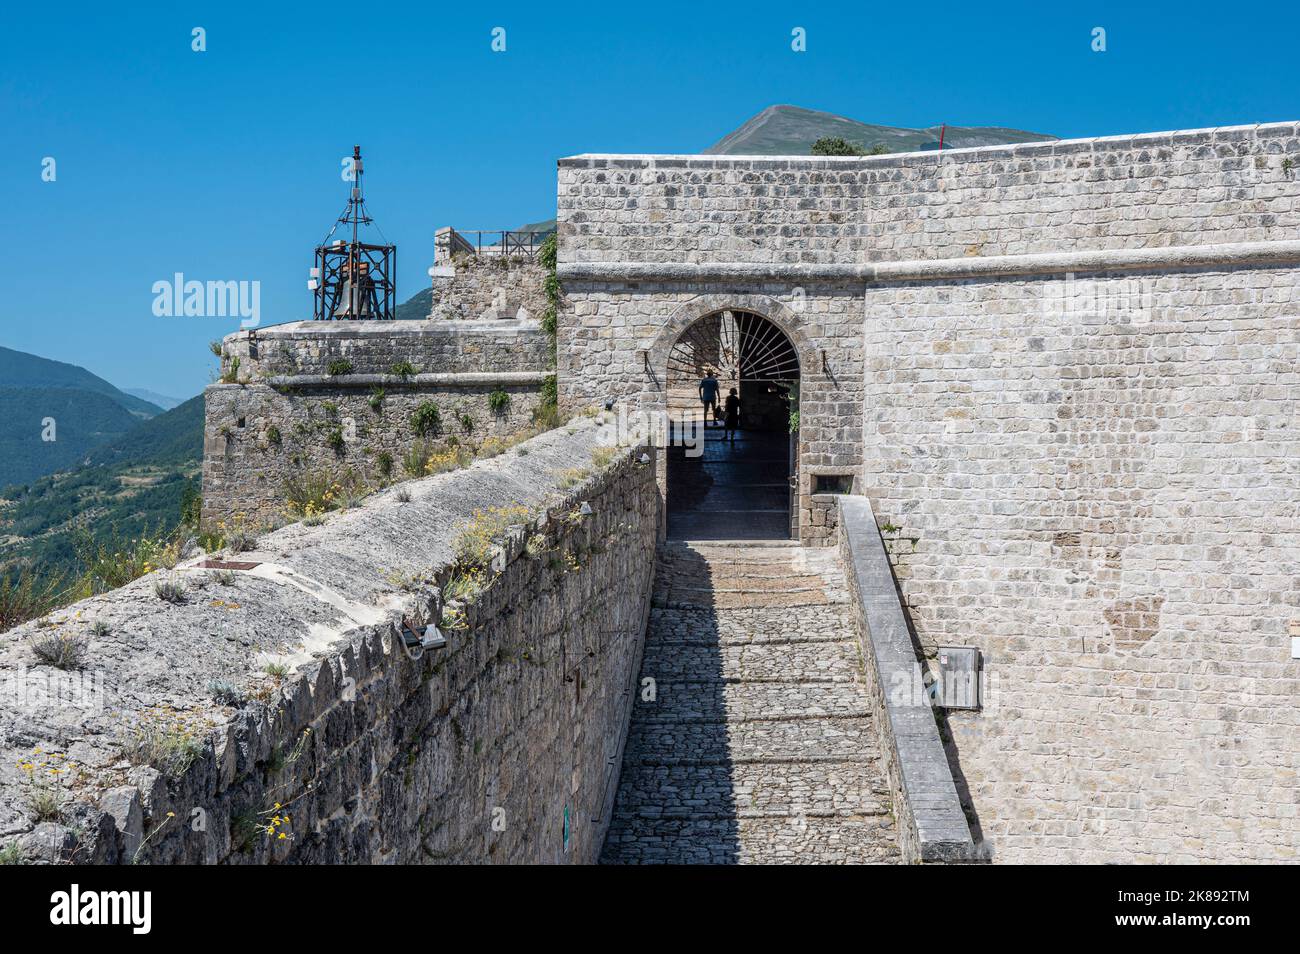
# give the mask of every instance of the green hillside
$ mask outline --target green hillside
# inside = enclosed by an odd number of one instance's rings
[[[427,319],[432,309],[432,290],[429,286],[422,289],[409,299],[395,307],[394,316],[396,320],[420,320]]]
[[[86,455],[91,463],[73,471],[46,476],[23,485],[6,487],[0,501],[0,567],[16,561],[30,562],[42,578],[60,570],[71,575],[79,570],[74,547],[74,533],[79,526],[98,541],[169,532],[179,525],[182,501],[188,493],[197,492],[201,467],[203,399],[200,395],[165,413],[144,422]]]
[[[162,412],[161,407],[124,392],[83,368],[0,346],[0,487],[29,481],[59,470],[79,466],[89,450],[111,441]]]
[[[94,449],[86,456],[92,466],[146,464],[156,467],[185,467],[201,460],[203,438],[204,402],[201,394],[182,403],[173,409],[137,426],[115,440]]]
[[[39,387],[0,387],[0,487],[31,480],[58,470],[79,465],[92,448],[123,435],[141,423],[141,419],[113,400],[106,400],[103,395],[76,388]]]

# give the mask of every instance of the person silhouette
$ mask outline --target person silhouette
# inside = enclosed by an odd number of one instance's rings
[[[720,386],[711,367],[706,367],[705,376],[699,383],[699,396],[703,405],[704,415],[704,424],[706,429],[717,408]]]
[[[738,397],[736,388],[731,388],[724,404],[725,413],[723,438],[735,442],[735,433],[738,428],[740,412],[740,401]]]

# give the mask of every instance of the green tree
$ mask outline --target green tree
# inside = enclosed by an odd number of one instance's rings
[[[813,143],[811,150],[811,155],[822,156],[861,156],[867,154],[863,148],[840,137],[822,137]]]
[[[882,143],[878,143],[868,148],[863,147],[839,137],[824,137],[817,140],[811,147],[811,154],[823,156],[873,156],[886,154],[890,152],[889,148]]]

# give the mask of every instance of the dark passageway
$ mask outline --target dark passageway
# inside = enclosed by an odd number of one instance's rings
[[[726,539],[787,539],[790,535],[789,434],[777,431],[739,431],[734,442],[722,440],[723,428],[711,426],[704,431],[703,455],[689,457],[689,448],[671,447],[668,456],[668,536],[673,539],[715,540]]]

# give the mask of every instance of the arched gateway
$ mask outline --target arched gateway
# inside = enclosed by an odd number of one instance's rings
[[[775,323],[757,312],[740,309],[724,309],[700,316],[679,333],[666,358],[665,399],[671,440],[667,460],[667,536],[682,539],[782,539],[797,536],[795,494],[798,457],[797,413],[799,392],[800,363],[794,343]],[[723,425],[728,396],[739,400],[738,426],[733,434]],[[708,413],[700,395],[703,381],[708,392],[716,381],[716,414]]]

